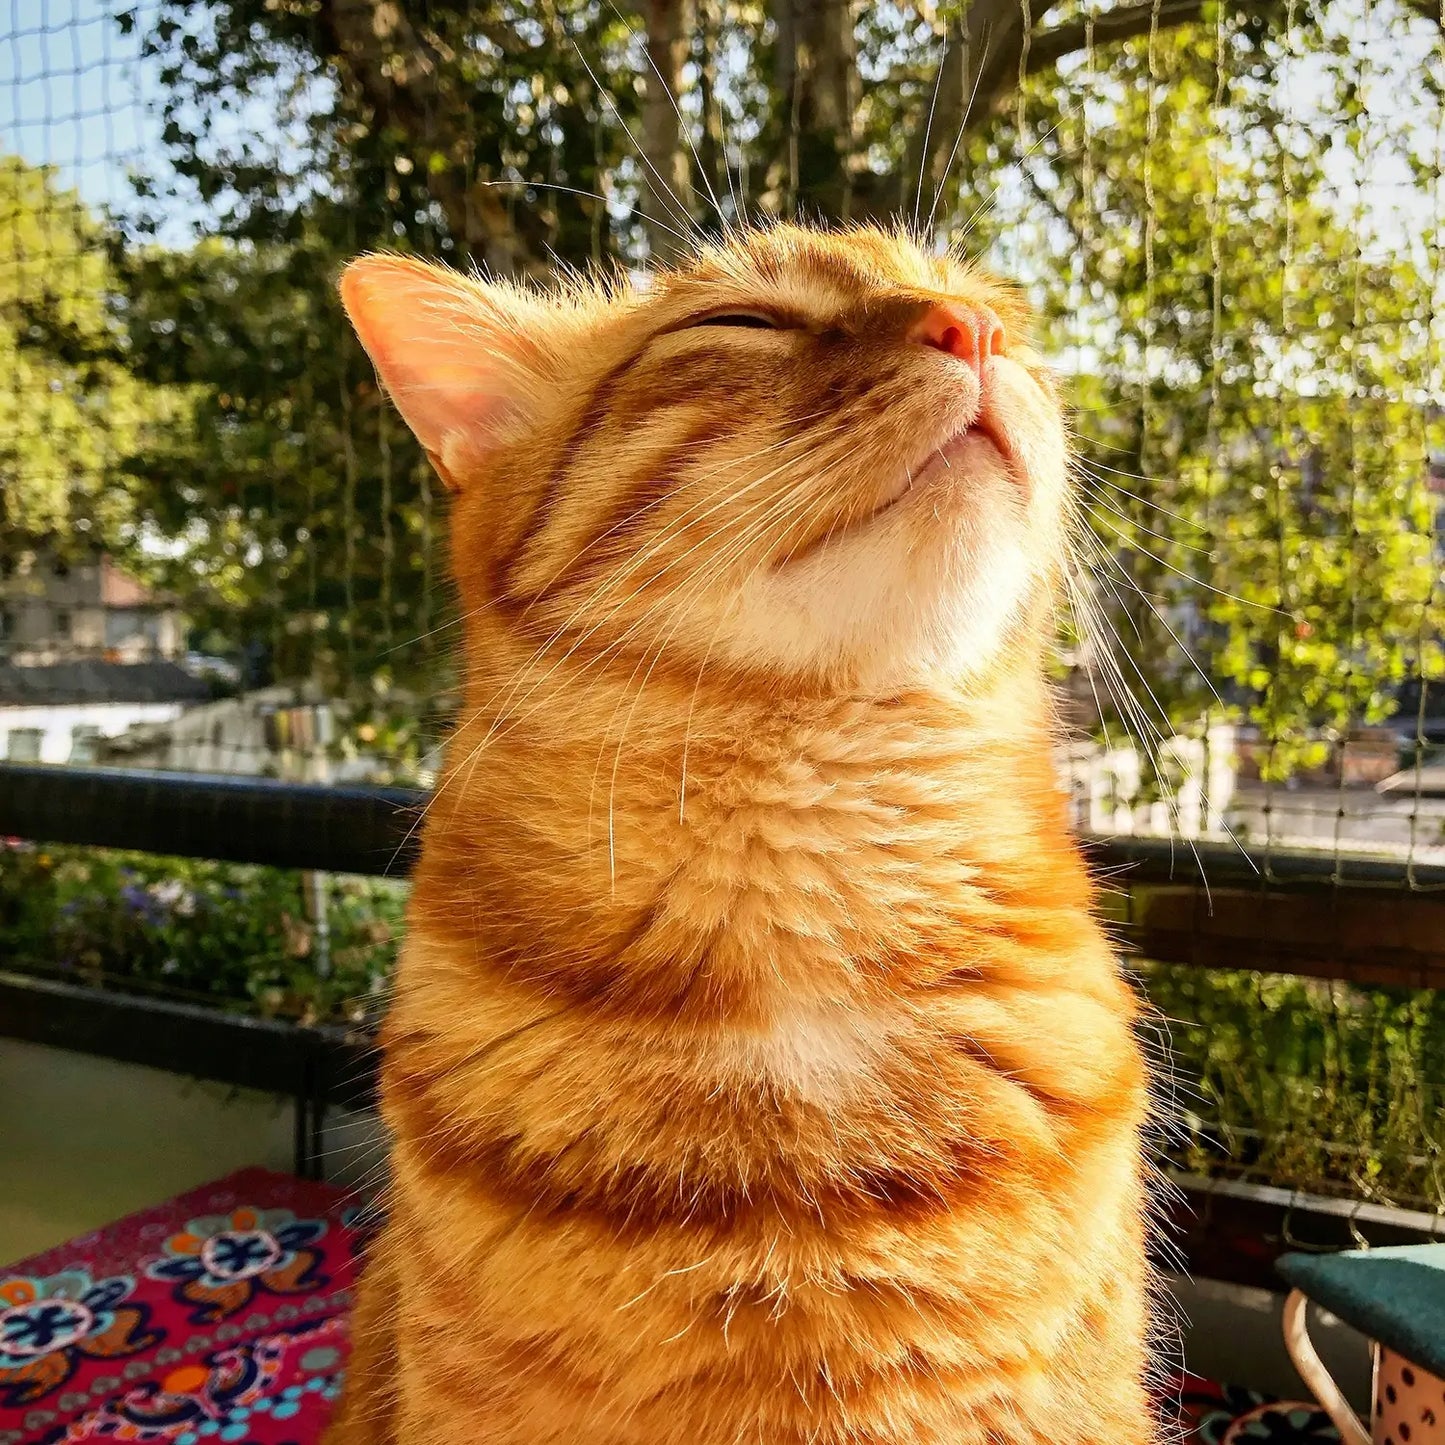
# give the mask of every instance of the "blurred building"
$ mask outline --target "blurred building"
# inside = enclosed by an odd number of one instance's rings
[[[132,727],[122,735],[109,737],[100,747],[100,762],[120,767],[277,777],[297,781],[324,781],[365,775],[365,768],[348,770],[344,761],[333,767],[332,746],[337,733],[332,703],[311,683],[265,688],[214,701],[162,719]]]
[[[210,686],[168,659],[128,664],[99,659],[58,662],[34,666],[0,662],[0,758],[11,762],[92,763],[98,760],[103,743],[138,724],[158,724],[174,718],[212,696]]]
[[[38,550],[0,566],[0,658],[28,668],[89,659],[124,664],[178,659],[184,649],[184,623],[174,599],[145,586],[99,552],[72,559]]]
[[[40,549],[0,560],[0,758],[13,762],[88,763],[96,761],[102,742],[136,725],[165,722],[213,696],[213,687],[180,664],[184,643],[184,623],[174,599],[147,587],[97,551],[70,558]]]

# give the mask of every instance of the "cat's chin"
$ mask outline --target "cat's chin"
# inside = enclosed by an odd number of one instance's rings
[[[1033,489],[997,407],[986,396],[974,407],[967,422],[949,424],[910,457],[898,459],[882,467],[882,480],[866,511],[841,525],[832,524],[810,541],[790,551],[773,566],[778,572],[818,566],[820,556],[855,553],[860,536],[868,546],[874,533],[877,547],[886,549],[897,540],[897,527],[944,533],[967,513],[989,505],[989,492],[995,501],[1027,503]],[[912,540],[927,545],[927,535]]]
[[[968,571],[964,553],[987,545],[996,534],[1019,533],[1029,528],[1029,485],[1006,436],[991,416],[982,413],[971,422],[955,429],[894,473],[878,502],[863,517],[829,531],[816,542],[781,559],[773,574],[791,574],[805,590],[810,581],[845,584],[849,579],[886,576],[903,583],[919,583],[929,577],[941,582],[940,564],[951,577],[959,566]]]
[[[717,636],[735,661],[805,676],[835,678],[859,686],[892,686],[915,681],[938,669],[962,679],[990,670],[1061,554],[1061,499],[1067,464],[1063,433],[1054,412],[1037,404],[1036,387],[1015,368],[1002,365],[992,379],[994,385],[966,422],[946,427],[892,475],[869,511],[777,564],[750,575]]]
[[[1012,624],[1023,612],[1040,574],[1040,552],[1012,465],[993,439],[972,429],[958,438],[881,509],[772,569],[753,574],[719,633],[719,646],[739,662],[805,676],[843,678],[851,685],[891,687],[914,681],[939,668],[959,677],[986,669],[997,655]]]
[[[888,479],[880,497],[864,515],[843,527],[833,527],[822,537],[790,553],[777,564],[779,569],[794,567],[809,561],[820,551],[848,546],[850,538],[890,519],[894,513],[912,507],[941,521],[947,506],[945,492],[952,488],[995,484],[1000,474],[1009,484],[1025,488],[1001,430],[987,422],[975,421],[953,432],[909,465],[898,467]],[[957,499],[966,504],[966,494]]]
[[[975,423],[957,432],[929,453],[921,465],[908,470],[904,484],[894,488],[894,494],[859,524],[847,530],[851,533],[902,509],[915,508],[945,526],[952,493],[954,504],[967,507],[970,492],[1000,484],[1019,487],[1018,475],[1001,434]]]
[[[891,565],[885,550],[902,541],[910,550],[948,542],[951,529],[961,525],[976,531],[996,519],[1003,525],[1034,525],[1029,516],[1037,491],[1031,467],[1040,463],[1044,477],[1063,468],[1061,438],[1055,455],[1049,425],[1038,426],[1037,385],[1018,368],[1005,361],[991,365],[984,388],[967,387],[966,420],[946,421],[912,453],[892,460],[883,467],[879,489],[862,515],[831,527],[778,562],[776,571],[817,566],[831,554],[847,554],[845,566],[854,559],[859,542],[882,550],[878,565]]]
[[[1008,431],[993,406],[985,403],[968,424],[953,431],[927,454],[922,463],[911,469],[911,491],[951,478],[956,469],[966,477],[981,469],[985,471],[1001,466],[1010,481],[1027,493],[1027,478],[1018,465]]]

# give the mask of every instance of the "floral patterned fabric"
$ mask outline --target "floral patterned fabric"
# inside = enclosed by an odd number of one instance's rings
[[[76,1445],[90,1441],[132,1441],[155,1445],[302,1445],[316,1440],[337,1395],[348,1348],[348,1317],[358,1237],[341,1193],[333,1188],[259,1170],[247,1170],[18,1264],[0,1268],[0,1445]]]
[[[121,1441],[155,1445],[312,1445],[317,1440],[339,1391],[348,1349],[348,1313],[359,1241],[357,1216],[336,1189],[260,1170],[246,1170],[0,1272],[0,1445],[80,1445],[84,1442]],[[1180,1445],[1325,1445],[1339,1440],[1321,1411],[1309,1404],[1273,1401],[1248,1391],[1182,1375],[1166,1389],[1163,1404]]]

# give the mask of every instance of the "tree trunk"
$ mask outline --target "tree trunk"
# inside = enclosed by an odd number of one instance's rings
[[[730,166],[718,95],[716,57],[720,39],[721,26],[717,0],[696,0],[699,42],[693,56],[698,72],[701,130],[697,157],[702,179],[713,200],[721,207],[725,197],[732,198]]]
[[[480,261],[495,274],[514,275],[537,270],[545,265],[545,228],[523,213],[515,216],[506,203],[504,192],[485,183],[494,178],[487,167],[477,164],[466,97],[456,89],[455,58],[445,40],[422,24],[413,23],[398,0],[320,0],[316,23],[326,56],[372,111],[375,124],[399,127],[417,153],[413,163],[425,166],[428,186],[463,257]],[[494,43],[515,44],[515,36],[487,30]]]
[[[677,255],[694,226],[695,208],[688,151],[685,146],[677,100],[682,88],[682,72],[689,47],[688,27],[691,10],[688,0],[645,0],[647,66],[645,70],[640,143],[643,170],[642,203],[643,224],[652,256],[663,258]]]
[[[951,30],[940,62],[931,127],[921,121],[914,129],[903,158],[904,175],[918,191],[920,219],[928,215],[962,139],[992,115],[1000,97],[1011,92],[1018,78],[1025,37],[1022,0],[974,0]],[[1035,0],[1028,19],[1035,25],[1058,0]]]
[[[1201,18],[1205,0],[1140,0],[1101,11],[1090,20],[1078,19],[1052,27],[1042,24],[1060,0],[1030,0],[1026,10],[1023,0],[973,0],[951,32],[941,58],[931,127],[926,124],[926,112],[913,132],[904,159],[905,197],[921,189],[920,218],[926,217],[946,178],[962,138],[982,128],[1016,95],[1019,79],[1050,69],[1068,55],[1079,53],[1091,41],[1100,47],[1148,33],[1155,26],[1161,32]],[[1280,11],[1283,0],[1245,0],[1245,9],[1261,15]]]
[[[775,84],[778,142],[769,175],[769,189],[783,212],[846,220],[852,211],[858,82],[856,62],[855,19],[852,0],[772,0],[771,11],[776,29]]]

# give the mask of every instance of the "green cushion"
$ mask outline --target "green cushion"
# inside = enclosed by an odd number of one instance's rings
[[[1445,1242],[1320,1254],[1291,1253],[1278,1260],[1278,1269],[1290,1285],[1364,1334],[1438,1377],[1445,1378]]]

